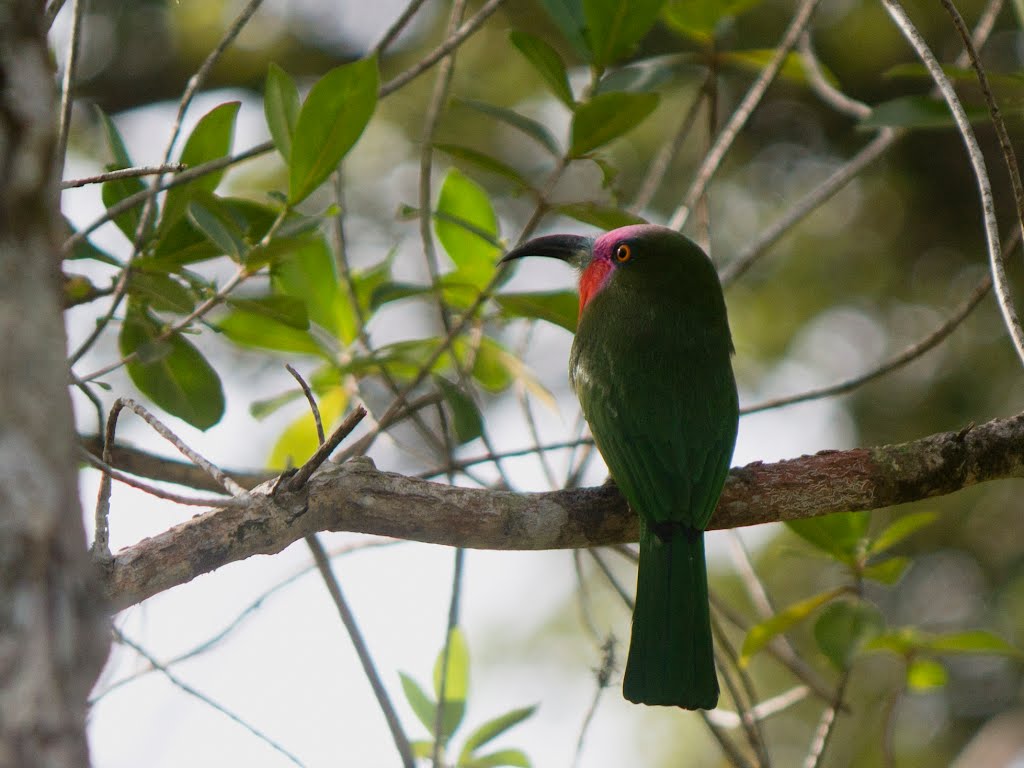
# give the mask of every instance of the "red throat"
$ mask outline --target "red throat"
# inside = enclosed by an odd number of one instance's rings
[[[613,268],[612,264],[605,259],[595,258],[582,272],[579,282],[579,314],[582,315],[584,309],[589,302],[606,284]]]

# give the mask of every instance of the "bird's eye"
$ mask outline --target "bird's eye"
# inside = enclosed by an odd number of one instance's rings
[[[621,243],[617,247],[614,254],[616,261],[620,263],[628,262],[632,257],[632,251],[629,245],[625,243]]]

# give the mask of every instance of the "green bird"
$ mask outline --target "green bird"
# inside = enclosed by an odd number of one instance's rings
[[[635,703],[713,710],[720,696],[713,653],[703,533],[716,506],[727,475],[737,433],[738,399],[731,363],[733,348],[722,289],[711,259],[695,244],[674,230],[649,224],[618,228],[596,239],[573,235],[553,235],[536,238],[510,251],[501,262],[531,255],[559,258],[579,268],[579,321],[570,357],[569,376],[598,448],[616,484],[640,519],[640,554],[631,641],[623,684],[624,697]]]

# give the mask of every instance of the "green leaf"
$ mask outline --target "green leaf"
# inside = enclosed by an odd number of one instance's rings
[[[347,309],[347,300],[340,288],[336,274],[333,256],[323,239],[319,237],[288,253],[280,255],[271,267],[271,283],[276,292],[304,301],[307,307],[309,319],[325,328],[335,335],[339,334],[341,313]]]
[[[587,23],[584,15],[583,0],[540,0],[540,2],[562,34],[580,56],[588,62],[593,61],[589,45],[584,32]]]
[[[914,653],[920,650],[927,638],[922,632],[912,627],[905,627],[883,633],[864,644],[864,650],[871,651],[888,651],[904,657],[909,657]]]
[[[604,93],[579,106],[574,115],[571,129],[570,156],[578,158],[606,144],[628,132],[649,116],[658,105],[659,95],[652,93],[631,94],[627,93]]]
[[[94,105],[96,114],[104,130],[104,134],[113,159],[113,163],[117,169],[130,168],[133,164],[121,134],[113,121],[99,106]]]
[[[837,669],[842,670],[848,667],[852,659],[865,643],[880,635],[884,627],[884,621],[878,609],[872,604],[862,601],[839,600],[832,603],[825,608],[815,623],[814,634],[818,646]]]
[[[506,350],[496,341],[489,337],[483,337],[477,351],[475,364],[472,373],[482,386],[489,391],[497,393],[506,390],[515,380],[517,375],[526,371],[525,365],[516,357]],[[461,347],[457,347],[457,352],[461,352]]]
[[[269,63],[264,98],[264,112],[269,131],[276,147],[287,163],[290,158],[293,137],[300,109],[299,95],[295,83],[284,70],[274,63]]]
[[[329,363],[316,369],[307,379],[312,390],[317,397],[323,397],[342,385],[342,379],[337,367]],[[305,396],[300,388],[294,388],[273,397],[253,402],[250,406],[250,413],[254,418],[263,419],[288,404]]]
[[[455,158],[462,160],[486,171],[505,178],[511,181],[524,190],[532,189],[532,185],[516,169],[504,162],[487,154],[471,148],[445,143],[434,144],[435,148]]]
[[[593,53],[592,64],[601,69],[627,56],[654,25],[665,0],[582,0],[586,22],[586,32],[590,49]]]
[[[909,558],[901,557],[891,557],[879,563],[868,565],[862,569],[861,573],[863,577],[889,585],[895,584],[901,577],[911,562]]]
[[[565,65],[557,51],[545,41],[531,34],[518,30],[512,30],[509,35],[510,41],[530,63],[536,70],[554,95],[571,109],[574,109],[575,102],[568,78]]]
[[[948,680],[948,674],[944,666],[940,663],[930,659],[920,658],[914,658],[908,663],[906,673],[906,684],[911,691],[922,692],[945,686]]]
[[[448,657],[446,669],[445,697],[447,701],[464,701],[468,695],[469,675],[469,654],[464,635],[457,625],[450,630],[448,645]],[[434,695],[440,696],[442,673],[442,663],[444,659],[444,649],[438,653],[433,672]]]
[[[222,256],[223,251],[219,248],[186,217],[182,217],[164,233],[158,239],[152,256],[144,257],[168,271],[180,269],[186,265]]]
[[[256,401],[251,404],[249,408],[250,414],[259,421],[276,412],[281,408],[303,397],[303,392],[297,388],[280,394],[276,396]]]
[[[282,352],[315,355],[324,355],[323,349],[309,332],[289,326],[263,314],[241,311],[232,311],[216,323],[216,327],[235,343],[242,346]]]
[[[945,654],[962,654],[999,655],[1017,657],[1023,657],[1024,653],[994,633],[983,630],[973,630],[951,633],[930,637],[921,646],[934,653]]]
[[[483,435],[483,424],[480,412],[472,398],[462,392],[460,388],[443,377],[437,376],[435,381],[452,411],[455,433],[460,445],[467,443]]]
[[[103,182],[101,186],[101,199],[108,210],[130,196],[145,189],[143,182],[137,177]],[[134,241],[141,214],[141,208],[136,206],[116,216],[113,220],[115,224],[130,241]],[[151,225],[144,234],[144,238],[148,238],[152,231]],[[119,170],[112,165],[107,165],[106,170]]]
[[[505,293],[494,296],[505,316],[542,319],[560,326],[571,332],[575,333],[578,316],[578,297],[574,291],[558,291],[554,292]]]
[[[133,164],[123,139],[115,123],[104,111],[97,106],[96,113],[104,132],[113,162],[104,167],[108,171],[130,168]],[[121,180],[104,182],[101,186],[101,198],[106,208],[109,209],[126,198],[145,189],[145,185],[140,178],[130,178]],[[142,208],[137,206],[114,218],[114,223],[130,241],[134,241]],[[143,235],[147,240],[151,230]]]
[[[470,283],[480,288],[486,286],[493,276],[495,263],[501,251],[494,243],[498,236],[498,221],[487,194],[481,187],[456,169],[451,169],[446,176],[440,191],[434,225],[437,237],[456,266]]]
[[[67,256],[68,260],[93,260],[117,267],[123,266],[120,261],[93,244],[89,238],[85,237],[77,241],[70,254]],[[62,217],[65,228],[64,237],[70,237],[78,233],[66,217]]]
[[[955,121],[945,101],[927,96],[908,96],[897,98],[875,106],[869,116],[860,122],[859,127],[866,129],[877,129],[883,127],[896,127],[912,129],[925,129],[948,128],[955,126]],[[972,122],[987,121],[988,113],[985,109],[964,107],[968,117]]]
[[[762,0],[669,0],[664,9],[663,18],[667,25],[684,36],[705,44],[712,42],[718,34],[721,22],[734,17],[759,4]]]
[[[537,708],[535,704],[534,706],[515,709],[488,721],[477,728],[467,737],[458,761],[460,765],[464,764],[476,750],[500,736],[515,726],[533,715]]]
[[[430,740],[413,740],[409,742],[414,757],[421,759],[427,759],[432,758],[434,742]]]
[[[993,633],[985,630],[973,630],[936,635],[923,632],[912,627],[904,627],[877,637],[866,646],[871,650],[887,650],[907,657],[919,653],[927,653],[943,655],[952,654],[964,654],[997,655],[1024,658],[1024,652]]]
[[[434,289],[430,286],[400,282],[386,282],[372,292],[370,307],[374,310],[388,303],[412,297],[430,296],[434,295]]]
[[[675,54],[670,54],[646,59],[610,70],[600,79],[594,94],[623,91],[634,92],[654,91],[682,73],[692,71],[693,65],[689,58]]]
[[[268,460],[268,467],[274,470],[284,470],[290,467],[299,466],[311,457],[319,447],[319,440],[314,419],[307,407],[305,412],[282,433],[275,445]],[[317,400],[324,430],[329,433],[331,426],[339,420],[348,402],[347,394],[342,387],[337,387]]]
[[[827,516],[786,521],[786,527],[816,547],[844,562],[851,562],[858,550],[861,541],[866,537],[870,520],[868,512],[848,512],[831,514]]]
[[[342,159],[359,139],[375,110],[379,86],[378,60],[373,56],[332,69],[313,85],[301,109],[295,126],[290,161],[289,202],[293,205],[305,199],[335,170]]]
[[[159,272],[149,272],[133,268],[129,273],[127,288],[128,295],[155,310],[187,315],[195,309],[195,296],[191,290],[167,275]]]
[[[197,194],[197,198],[187,202],[188,220],[213,243],[217,249],[237,262],[243,261],[249,249],[237,224],[212,194],[204,196]]]
[[[541,123],[509,109],[470,99],[457,99],[456,103],[494,118],[511,126],[533,139],[550,152],[554,157],[559,157],[561,153],[558,143],[547,128]]]
[[[508,351],[492,338],[484,336],[481,341],[476,352],[475,363],[472,372],[473,377],[487,390],[495,393],[503,391],[517,381],[521,381],[528,391],[551,408],[555,409],[554,397],[539,381],[520,359]],[[464,339],[453,345],[460,360],[466,360],[468,347]]]
[[[873,554],[886,551],[924,527],[928,526],[937,519],[937,514],[933,512],[921,512],[902,516],[891,523],[870,541],[868,552]]]
[[[1002,73],[986,70],[986,78],[994,92],[1003,89],[1018,92],[1024,81],[1024,72],[1006,72]],[[905,63],[894,66],[882,74],[887,78],[911,78],[932,81],[932,76],[929,70],[922,64]],[[950,65],[942,65],[942,71],[951,82],[973,85],[977,84],[977,75],[971,67],[957,67]]]
[[[751,72],[759,73],[766,67],[774,57],[776,53],[775,49],[754,49],[749,50],[722,52],[720,56],[723,62]],[[779,72],[779,77],[784,80],[803,85],[807,85],[809,81],[805,64],[801,55],[797,53],[790,53],[783,59],[783,64]],[[835,86],[839,85],[838,80],[833,73],[821,65],[822,73],[826,81]]]
[[[561,214],[604,230],[610,230],[633,224],[646,223],[646,219],[614,207],[609,207],[590,202],[556,205],[555,209]]]
[[[531,764],[525,753],[517,749],[505,749],[488,755],[475,757],[464,762],[460,761],[459,768],[499,768],[503,767],[520,768],[531,768]]]
[[[819,608],[847,591],[845,587],[840,587],[810,597],[793,604],[763,622],[752,627],[743,642],[740,665],[744,667],[749,663],[751,657],[767,645],[774,637],[787,631],[806,618]]]
[[[458,728],[464,717],[468,692],[469,658],[464,636],[458,627],[453,627],[450,632],[446,670],[441,732],[438,737],[444,745]],[[441,650],[435,663],[433,678],[435,695],[441,700],[442,664],[444,660],[444,649]]]
[[[262,297],[238,298],[228,297],[227,303],[235,308],[251,314],[267,317],[289,327],[304,330],[309,328],[309,320],[305,303],[301,300],[289,296],[273,295],[260,296]]]
[[[204,431],[217,423],[223,416],[225,405],[223,390],[218,375],[198,350],[179,333],[175,333],[159,344],[168,351],[147,363],[146,347],[152,347],[163,330],[162,324],[134,303],[130,303],[119,337],[119,348],[122,355],[127,356],[138,351],[143,359],[130,362],[126,365],[130,377],[136,386],[157,405],[165,411]]]
[[[426,693],[415,680],[403,672],[399,672],[402,686],[406,698],[417,717],[430,733],[434,731],[436,711],[436,704]],[[430,741],[431,748],[434,745]]]
[[[231,149],[236,119],[240,104],[236,101],[220,104],[201,118],[187,140],[180,156],[180,162],[191,168],[228,155]],[[224,174],[224,169],[200,177],[185,184],[171,188],[167,193],[159,227],[161,233],[165,232],[182,217],[189,202],[197,190],[212,192],[218,185]]]

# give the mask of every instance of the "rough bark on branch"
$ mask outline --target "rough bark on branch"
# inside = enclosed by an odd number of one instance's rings
[[[320,531],[360,532],[455,546],[491,549],[538,549],[588,547],[636,540],[637,523],[615,486],[526,494],[448,486],[377,470],[367,458],[339,464],[327,463],[300,492],[269,497],[270,482],[255,489],[256,502],[247,508],[210,511],[117,553],[108,573],[107,592],[116,608],[124,608],[224,565],[257,554],[273,554],[306,535]],[[710,527],[731,528],[845,511],[874,509],[946,494],[988,480],[1024,477],[1024,416],[1020,415],[896,445],[821,453],[771,464],[758,462],[732,470]]]

